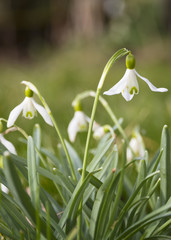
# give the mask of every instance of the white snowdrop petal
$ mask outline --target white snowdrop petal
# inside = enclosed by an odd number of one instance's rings
[[[74,118],[73,118],[69,124],[67,131],[68,129],[68,135],[71,142],[74,142],[75,141],[78,130],[78,125]]]
[[[70,122],[68,128],[68,133],[70,141],[73,142],[75,141],[77,133],[79,132],[83,132],[83,131],[87,130],[88,122],[89,122],[89,118],[81,111],[76,111],[74,114],[74,116]]]
[[[126,101],[128,101],[132,100],[132,99],[134,95],[135,94],[130,94],[128,90],[127,92],[127,89],[124,89],[122,92],[122,96],[124,97]]]
[[[152,91],[159,92],[166,92],[169,90],[165,88],[158,88],[153,85],[147,78],[143,77],[139,74],[137,73],[135,69],[134,70],[137,76],[147,83],[149,87]]]
[[[17,153],[13,144],[7,140],[2,136],[2,135],[1,133],[0,139],[1,143],[7,148],[7,150],[13,154],[17,155]]]
[[[28,119],[33,119],[35,115],[36,111],[36,109],[33,103],[33,101],[34,101],[32,97],[25,97],[25,101],[23,107],[23,116]]]
[[[106,95],[113,95],[121,93],[123,88],[125,85],[125,77],[124,77],[110,89],[109,90],[104,92],[103,94]]]
[[[25,102],[25,98],[24,101],[13,109],[10,113],[9,116],[7,123],[7,127],[9,128],[9,127],[13,126],[13,125],[21,112],[23,109],[23,107]]]
[[[36,109],[43,118],[47,124],[51,125],[52,127],[53,125],[52,121],[48,113],[45,108],[35,102],[33,98],[32,100],[33,104]]]

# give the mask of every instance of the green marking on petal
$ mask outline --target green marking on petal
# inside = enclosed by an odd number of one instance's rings
[[[80,131],[83,131],[87,129],[87,125],[86,124],[82,124],[81,126],[80,124]]]
[[[135,93],[138,93],[138,91],[136,87],[135,86],[131,88],[130,93],[131,95]]]
[[[32,118],[33,116],[32,112],[30,111],[29,110],[26,114],[26,118]]]

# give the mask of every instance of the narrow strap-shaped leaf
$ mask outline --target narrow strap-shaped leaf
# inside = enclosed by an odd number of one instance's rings
[[[107,200],[109,191],[110,191],[113,182],[115,178],[115,176],[114,172],[111,172],[105,180],[104,182],[99,189],[96,196],[93,207],[90,222],[90,227],[89,232],[92,239],[96,239],[96,231],[99,221],[98,222],[100,215],[102,206],[106,205],[103,203]]]
[[[170,197],[171,195],[171,167],[170,150],[170,137],[168,129],[169,128],[165,125],[163,128],[161,140],[161,149],[163,149],[163,153],[160,160],[160,166],[161,184],[161,196],[162,204],[166,203]]]
[[[80,199],[81,200],[85,190],[87,187],[90,181],[92,174],[93,173],[91,173],[87,175],[82,185],[80,180],[76,187],[69,202],[68,203],[62,216],[59,223],[60,226],[63,227],[67,220],[72,218],[73,219],[75,218],[78,211],[78,207],[80,203]]]
[[[121,196],[123,188],[124,178],[124,172],[126,160],[126,144],[125,141],[123,145],[122,156],[122,163],[120,172],[120,176],[117,190],[116,195],[111,211],[110,217],[108,221],[108,222],[104,236],[108,234],[107,233],[109,229],[113,223],[116,215],[116,213],[118,209],[119,203]]]
[[[108,140],[104,143],[99,146],[96,153],[94,157],[90,163],[87,167],[88,172],[89,171],[93,171],[97,166],[101,160],[102,158],[109,149],[113,143],[113,138],[112,138]]]
[[[72,184],[69,179],[64,176],[63,173],[56,169],[54,174],[47,170],[43,168],[39,167],[38,170],[39,174],[52,180],[53,182],[58,184],[64,187],[68,194],[71,196],[71,195],[74,190],[74,188]]]
[[[119,232],[119,227],[121,223],[124,216],[130,208],[132,204],[132,203],[136,197],[138,193],[146,182],[147,181],[151,178],[152,178],[156,175],[159,174],[159,171],[157,171],[147,176],[134,191],[122,209],[118,217],[116,224],[112,233],[110,237],[110,240],[111,238],[112,240],[115,235],[118,230]]]
[[[6,179],[8,184],[8,189],[9,187],[10,191],[20,206],[23,211],[32,223],[34,225],[36,225],[36,214],[35,209],[32,203],[30,198],[24,189],[22,185],[19,177],[14,164],[11,156],[9,152],[6,151],[4,154],[4,170]],[[42,218],[41,221],[41,232],[45,237],[46,235],[46,227],[45,223]],[[52,235],[52,239],[54,239],[53,233]]]
[[[30,199],[28,195],[25,191],[22,185],[17,172],[14,164],[12,160],[9,152],[5,152],[4,155],[4,170],[6,178],[8,185],[8,187],[16,200],[21,206],[21,207],[34,224],[35,222],[35,211]]]
[[[13,222],[18,223],[18,224],[20,227],[20,229],[22,229],[26,231],[28,228],[30,232],[34,233],[34,229],[32,228],[30,224],[22,213],[21,210],[19,210],[18,206],[17,206],[13,200],[14,199],[10,199],[10,197],[6,194],[2,193],[1,198],[1,205],[8,213],[10,217],[13,221]]]
[[[28,138],[27,149],[27,158],[28,174],[28,178],[30,191],[31,199],[34,205],[36,206],[36,192],[38,188],[37,174],[36,165],[36,160],[34,144],[33,139],[30,135]]]
[[[140,183],[145,179],[146,175],[146,162],[143,158],[140,162],[140,166],[138,175],[137,180],[137,184],[135,185],[139,186]],[[137,194],[137,197],[138,199],[141,194],[141,198],[142,197],[146,195],[144,194],[146,189],[146,184],[144,184],[144,185],[140,192]]]
[[[0,222],[0,233],[7,237],[9,237],[9,238],[14,240],[18,240],[18,238],[14,236],[12,232],[10,232],[12,231],[8,229],[4,224]]]
[[[168,240],[166,239],[171,239],[171,236],[163,235],[156,235],[148,238],[144,238],[144,240],[152,240],[155,239],[153,240],[157,239],[155,240],[161,239]]]
[[[40,151],[41,145],[41,129],[39,124],[35,124],[33,131],[33,135],[34,143],[38,150]],[[36,163],[38,167],[39,165],[39,156],[37,152],[35,153],[36,157]]]
[[[171,211],[169,211],[171,207],[171,197],[168,202],[163,206],[158,209],[147,215],[142,219],[141,219],[132,225],[123,232],[117,237],[116,236],[116,240],[124,240],[128,239],[137,232],[141,229],[142,229],[147,225],[152,222],[156,221],[163,218],[169,218],[167,217],[171,216]]]

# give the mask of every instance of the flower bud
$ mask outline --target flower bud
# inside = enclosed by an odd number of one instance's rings
[[[129,55],[126,56],[126,65],[127,69],[134,69],[135,67],[135,59],[134,54],[133,56],[130,52]]]
[[[26,85],[25,92],[25,96],[28,97],[32,97],[33,95],[33,91],[27,86]]]

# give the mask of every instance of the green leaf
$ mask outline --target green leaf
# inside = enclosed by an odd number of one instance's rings
[[[113,138],[110,139],[105,142],[102,142],[98,147],[95,155],[91,162],[89,163],[87,167],[87,171],[91,171],[95,170],[98,166],[99,163],[102,159],[113,143]]]
[[[39,124],[35,124],[33,131],[33,137],[34,143],[36,147],[38,150],[39,151],[40,151],[41,145],[41,129]],[[36,163],[38,167],[39,165],[39,156],[37,152],[35,153],[36,155]]]
[[[35,222],[35,211],[30,199],[28,195],[25,191],[18,176],[15,166],[12,160],[12,157],[9,152],[5,152],[4,155],[4,170],[6,178],[8,185],[8,187],[13,195],[16,201],[18,202],[25,213],[34,224]]]
[[[14,240],[18,240],[18,238],[14,236],[12,232],[10,232],[12,231],[8,229],[4,224],[0,222],[0,233],[7,237],[9,237],[9,238]]]
[[[2,192],[1,199],[1,205],[6,211],[14,223],[18,223],[19,227],[20,228],[18,230],[22,229],[26,233],[28,229],[31,232],[29,233],[33,233],[35,232],[26,218],[19,208],[19,207],[11,197],[6,194]],[[9,227],[11,227],[10,225]]]
[[[86,189],[91,179],[93,172],[91,172],[91,173],[87,175],[83,183],[81,185],[81,181],[79,181],[73,193],[71,198],[68,203],[62,216],[59,223],[60,227],[63,227],[67,220],[71,220],[71,221],[75,220],[75,218],[78,212],[78,208],[81,200]]]
[[[154,177],[155,175],[159,174],[159,171],[157,171],[149,175],[142,181],[141,182],[133,192],[126,203],[125,204],[121,210],[119,215],[115,226],[114,225],[114,230],[112,232],[110,239],[116,235],[116,232],[118,232],[120,228],[120,226],[122,223],[122,221],[126,213],[127,213],[136,197],[139,192],[144,185],[149,179]]]
[[[92,211],[90,222],[90,227],[89,232],[92,239],[98,239],[97,230],[97,229],[100,224],[102,220],[103,214],[105,213],[107,214],[109,210],[109,206],[111,205],[112,197],[113,199],[113,194],[115,194],[115,191],[111,191],[114,186],[115,180],[114,182],[115,178],[116,180],[114,172],[111,171],[111,172],[105,180],[97,192]],[[109,203],[106,205],[107,201]]]
[[[163,153],[161,157],[160,164],[161,185],[161,196],[162,204],[166,203],[170,197],[171,195],[171,167],[170,150],[170,137],[168,129],[169,128],[165,125],[163,128],[161,139],[161,149],[163,149]]]
[[[39,167],[38,169],[38,173],[43,176],[48,178],[49,180],[50,178],[53,182],[58,184],[59,185],[63,186],[64,188],[67,192],[69,196],[71,196],[73,191],[74,191],[74,187],[68,178],[62,174],[59,170],[55,169],[54,173],[52,173],[49,171],[43,168]]]
[[[36,206],[36,194],[38,187],[38,179],[36,167],[36,161],[35,152],[35,148],[34,144],[33,139],[30,135],[28,138],[27,153],[27,157],[28,173],[28,177],[30,193],[32,202],[33,202],[34,206]]]
[[[116,240],[124,240],[128,239],[132,236],[137,232],[139,231],[149,224],[160,219],[164,218],[168,219],[167,218],[171,216],[171,211],[169,211],[171,207],[171,197],[168,202],[163,206],[158,209],[147,215],[142,219],[141,219],[133,224],[128,228],[126,228],[117,238],[116,236]],[[110,239],[112,239],[111,237]]]
[[[4,169],[5,175],[7,182],[7,186],[17,202],[20,206],[23,212],[31,222],[35,227],[36,225],[36,212],[34,207],[29,196],[28,195],[22,185],[14,164],[12,159],[13,155],[10,155],[10,153],[6,151],[4,154]],[[43,219],[40,220],[41,228],[41,232],[45,237],[46,235],[46,227],[45,223]],[[53,233],[52,235],[52,239],[54,239]]]

